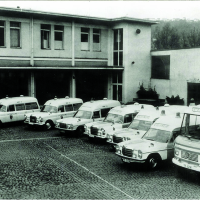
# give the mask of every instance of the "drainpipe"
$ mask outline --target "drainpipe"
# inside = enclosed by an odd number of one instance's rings
[[[31,23],[30,24],[31,28],[30,32],[31,40],[31,56],[30,65],[33,66],[34,66],[33,53],[34,55],[33,41],[33,17],[31,17]]]

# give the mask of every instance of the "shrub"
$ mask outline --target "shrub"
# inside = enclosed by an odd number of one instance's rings
[[[171,105],[184,105],[184,99],[183,98],[181,99],[178,94],[175,98],[172,94],[171,98],[167,96],[166,97],[167,103]]]

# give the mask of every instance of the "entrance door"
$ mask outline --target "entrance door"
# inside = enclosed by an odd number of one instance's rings
[[[193,98],[196,105],[200,104],[200,83],[188,83],[188,105],[190,104],[190,100]]]

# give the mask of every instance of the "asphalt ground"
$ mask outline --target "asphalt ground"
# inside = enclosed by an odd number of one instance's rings
[[[86,136],[78,137],[77,136],[60,134],[58,130],[54,129],[49,131],[45,131],[41,129],[27,129],[24,124],[14,124],[3,126],[0,130],[0,199],[95,199],[200,199],[200,177],[199,173],[184,170],[184,173],[177,172],[176,167],[170,162],[163,162],[159,169],[152,171],[147,170],[145,166],[141,164],[124,164],[119,157],[114,154],[109,145],[103,142],[95,141],[90,141]]]

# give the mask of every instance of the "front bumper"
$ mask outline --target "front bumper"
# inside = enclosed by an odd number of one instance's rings
[[[122,155],[122,154],[117,153],[115,154],[122,158],[123,161],[129,163],[144,163],[147,161],[145,160],[137,160],[133,158],[131,158],[127,156]]]
[[[187,162],[182,159],[178,158],[179,157],[174,157],[172,160],[173,163],[178,166],[188,169],[200,172],[200,164],[199,163],[195,163],[195,164],[191,162]]]

